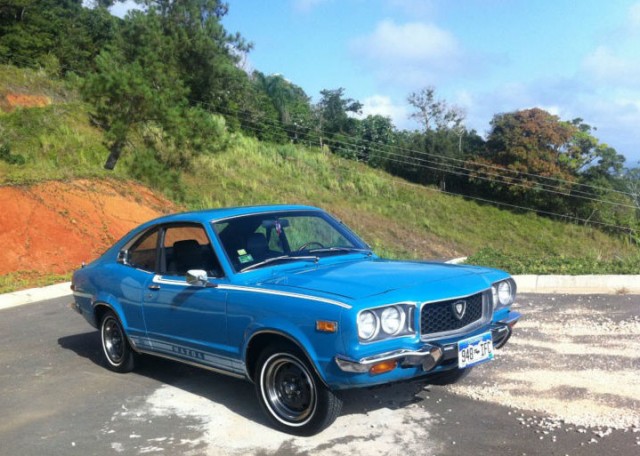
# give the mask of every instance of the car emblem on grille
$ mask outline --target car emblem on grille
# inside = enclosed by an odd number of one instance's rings
[[[458,320],[460,320],[464,317],[466,310],[467,305],[466,301],[462,300],[461,300],[454,302],[452,305],[453,312],[455,316]]]

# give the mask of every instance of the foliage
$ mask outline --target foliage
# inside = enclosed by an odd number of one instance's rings
[[[362,104],[355,100],[344,96],[345,88],[331,89],[320,90],[321,99],[316,106],[316,113],[317,121],[316,132],[320,139],[321,148],[325,141],[332,151],[346,158],[357,159],[357,146],[350,141],[351,137],[356,133],[358,122],[352,115],[361,114]]]
[[[456,162],[463,159],[463,137],[466,131],[463,123],[465,116],[463,110],[455,106],[449,106],[446,101],[436,98],[435,87],[429,86],[417,92],[413,92],[408,96],[407,101],[415,110],[410,116],[421,124],[424,130],[423,147],[425,154],[422,158],[425,170],[420,182],[427,183],[435,183],[444,191],[447,187],[447,180],[454,172]]]
[[[306,94],[303,89],[287,80],[283,76],[278,74],[267,76],[258,71],[254,71],[252,76],[257,87],[267,95],[270,101],[277,112],[279,121],[290,136],[294,139],[297,132],[295,128],[297,126],[310,125],[312,114],[310,103],[310,99]]]
[[[210,117],[201,106],[219,106],[227,102],[215,99],[215,93],[227,93],[232,84],[221,85],[218,78],[234,64],[227,46],[231,43],[243,44],[238,39],[228,37],[219,23],[219,15],[224,14],[218,1],[193,0],[182,2],[158,1],[145,1],[147,12],[134,11],[129,13],[115,42],[96,58],[96,72],[88,77],[83,87],[86,98],[95,105],[95,121],[105,129],[110,153],[104,168],[113,170],[124,149],[131,133],[150,124],[155,125],[158,138],[176,152],[172,158],[164,154],[166,166],[189,167],[188,156],[180,151],[209,152],[219,149],[217,130],[210,129]]]
[[[117,20],[107,10],[104,3],[92,9],[82,7],[82,0],[7,0],[0,5],[0,63],[8,63],[24,67],[48,67],[55,73],[65,74],[69,72],[84,73],[91,71],[93,60],[103,47],[113,39],[117,26]]]
[[[18,154],[11,154],[11,148],[9,142],[0,142],[0,160],[1,160],[11,165],[24,165],[26,161],[22,155]]]
[[[494,116],[487,141],[486,152],[478,158],[474,158],[470,164],[476,171],[471,178],[496,177],[489,181],[488,187],[501,195],[503,200],[524,202],[546,210],[563,203],[561,199],[549,195],[543,190],[553,185],[560,193],[568,193],[576,178],[566,160],[562,159],[564,148],[575,133],[575,127],[570,124],[561,122],[558,117],[536,108]]]

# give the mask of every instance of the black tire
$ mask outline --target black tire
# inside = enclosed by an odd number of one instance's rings
[[[136,353],[131,349],[125,333],[119,320],[113,311],[107,311],[103,316],[100,325],[101,344],[107,363],[107,367],[112,370],[119,373],[127,373],[134,369],[136,361]]]
[[[342,407],[342,400],[321,381],[311,367],[305,356],[292,347],[272,346],[266,348],[259,356],[254,376],[256,392],[262,409],[276,429],[292,434],[306,436],[314,435],[332,424],[339,415]]]
[[[473,368],[469,367],[470,368],[457,369],[453,369],[446,371],[437,373],[433,375],[428,377],[427,382],[430,384],[443,386],[457,383],[466,377],[470,373]]]

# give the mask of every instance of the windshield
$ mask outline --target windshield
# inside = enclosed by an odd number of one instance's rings
[[[303,260],[331,255],[342,255],[354,252],[370,252],[369,247],[345,226],[324,212],[316,211],[285,211],[234,217],[213,223],[213,227],[231,263],[236,271],[250,270],[265,266],[278,264],[296,259]]]

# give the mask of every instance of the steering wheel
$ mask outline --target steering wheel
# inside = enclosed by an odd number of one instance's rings
[[[322,243],[315,241],[311,241],[304,244],[295,251],[300,252],[307,249],[310,246],[314,245],[319,247],[320,248],[325,248],[325,247]]]

